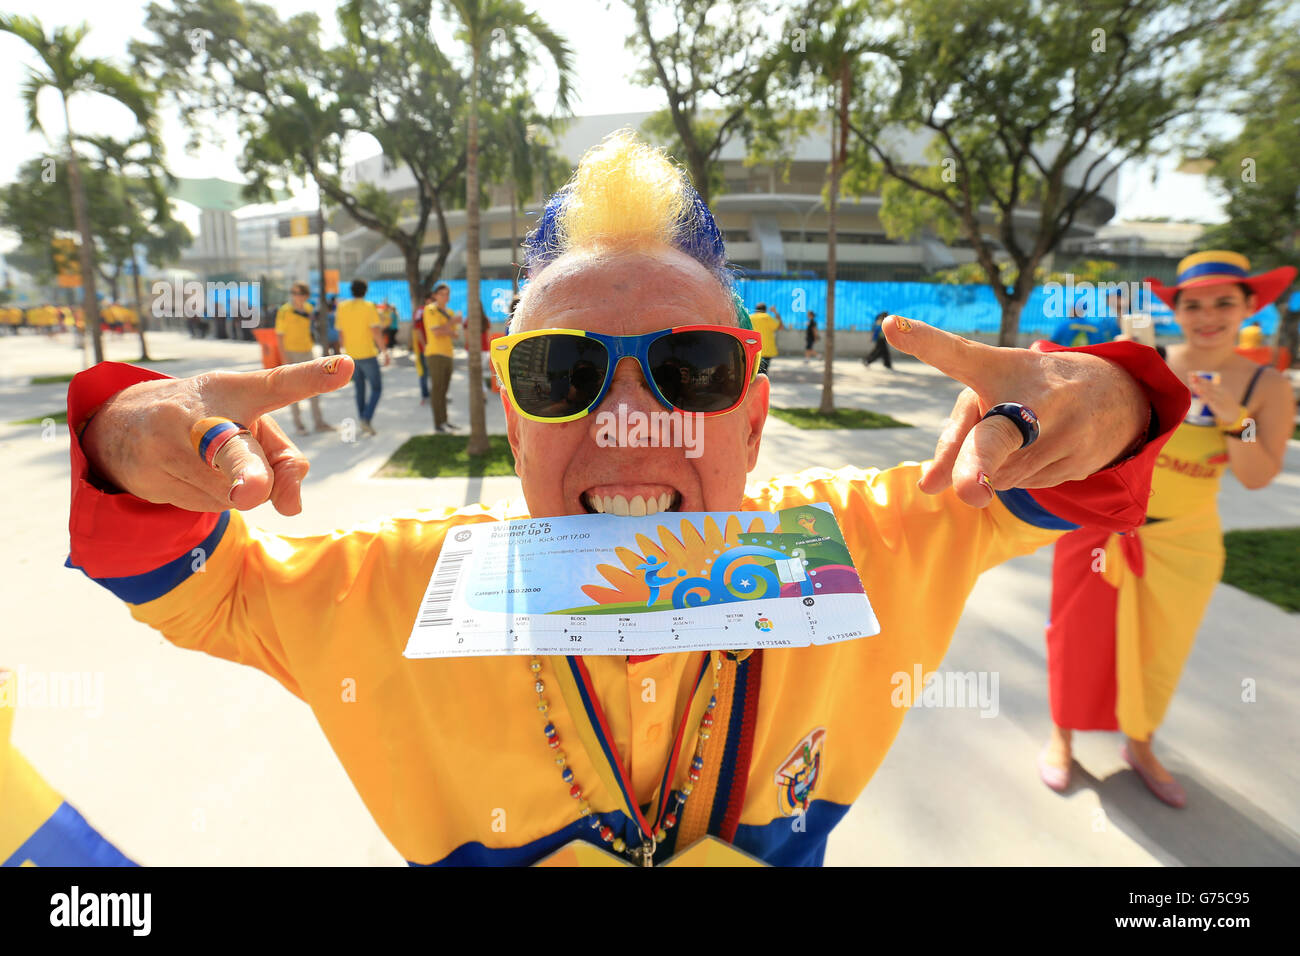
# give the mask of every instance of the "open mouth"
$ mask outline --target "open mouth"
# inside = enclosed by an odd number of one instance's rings
[[[1220,334],[1226,330],[1226,326],[1221,325],[1219,326],[1199,328],[1195,330],[1195,334],[1199,336],[1212,336]]]
[[[582,493],[580,500],[587,513],[600,513],[624,516],[644,516],[679,510],[682,499],[681,492],[668,486],[646,486],[634,489],[618,489],[607,486],[599,486]]]

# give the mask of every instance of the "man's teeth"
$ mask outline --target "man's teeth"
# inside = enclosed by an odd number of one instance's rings
[[[671,493],[666,492],[656,496],[635,495],[630,500],[623,495],[607,496],[587,495],[587,503],[595,512],[626,516],[646,516],[668,511],[672,504],[675,496]]]

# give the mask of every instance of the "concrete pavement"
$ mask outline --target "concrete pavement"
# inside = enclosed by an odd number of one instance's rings
[[[981,717],[978,709],[915,709],[876,776],[830,840],[830,864],[1251,864],[1300,862],[1300,770],[1296,762],[1300,669],[1293,654],[1300,616],[1220,584],[1156,748],[1188,790],[1190,807],[1179,813],[1156,802],[1118,757],[1118,734],[1079,735],[1075,784],[1062,797],[1037,780],[1033,759],[1048,731],[1042,628],[1049,596],[1049,550],[995,568],[980,579],[941,670],[994,672],[1000,676],[997,716]],[[29,706],[17,713],[14,741],[42,773],[127,854],[145,864],[401,864],[374,824],[305,706],[259,672],[177,649],[133,619],[112,596],[61,565],[67,553],[67,429],[0,425],[4,541],[0,579],[6,621],[0,629],[0,664],[43,672],[99,674],[103,694],[72,707]],[[301,440],[313,463],[302,515],[288,520],[265,505],[249,515],[253,523],[278,532],[311,535],[411,508],[455,506],[519,494],[517,479],[377,479],[370,476],[412,431],[429,431],[429,407],[420,407],[414,370],[404,358],[386,371],[374,438],[347,443],[326,434]],[[837,401],[891,414],[918,427],[906,430],[809,432],[769,418],[756,476],[828,464],[887,465],[925,457],[959,387],[916,362],[902,360],[894,373],[848,361],[837,365]],[[70,341],[0,337],[0,423],[59,411],[66,386],[31,386],[30,376],[80,370],[80,356]],[[1286,472],[1265,491],[1247,493],[1229,476],[1221,498],[1225,527],[1300,526],[1300,460],[1293,443]],[[170,375],[260,365],[257,346],[156,333],[150,343],[155,355],[184,359],[155,366]],[[772,368],[775,405],[816,405],[821,364],[781,357]],[[324,398],[325,416],[336,423],[356,414],[351,386]],[[450,418],[467,423],[464,359],[458,355]],[[109,337],[108,358],[128,360],[137,354],[134,341]],[[489,429],[503,432],[503,414],[489,401]],[[1256,681],[1256,702],[1242,703],[1242,680]]]

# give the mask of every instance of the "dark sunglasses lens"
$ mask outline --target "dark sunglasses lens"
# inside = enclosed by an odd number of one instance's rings
[[[655,340],[649,348],[649,363],[656,385],[674,407],[687,412],[713,412],[725,410],[736,404],[745,389],[745,354],[743,346],[737,338],[722,332],[700,330],[674,333]]]
[[[581,336],[558,333],[531,337],[519,342],[510,353],[509,372],[514,400],[525,413],[544,418],[561,418],[584,411],[594,403],[605,380],[608,358],[604,345],[597,340]]]

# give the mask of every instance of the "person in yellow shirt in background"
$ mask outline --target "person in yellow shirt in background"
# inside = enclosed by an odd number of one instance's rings
[[[775,357],[779,354],[776,341],[776,331],[784,326],[779,316],[773,309],[773,314],[769,314],[765,303],[758,303],[749,318],[753,329],[760,334],[763,342],[759,367],[759,372],[767,375],[771,358]]]
[[[451,289],[444,283],[440,283],[434,288],[432,302],[425,307],[423,321],[426,336],[424,363],[429,380],[435,430],[442,434],[457,427],[447,421],[447,394],[452,373],[455,331],[459,326],[459,314],[447,308]]]
[[[350,286],[353,298],[337,304],[335,326],[339,333],[342,348],[355,362],[356,370],[353,376],[356,402],[362,430],[367,435],[376,435],[372,419],[382,391],[382,379],[377,355],[382,351],[385,367],[390,364],[391,359],[383,337],[383,321],[376,307],[365,299],[368,286],[363,279],[354,279]]]
[[[285,364],[313,361],[313,349],[312,326],[314,310],[309,300],[309,286],[304,282],[298,281],[291,288],[291,301],[281,306],[276,314],[275,329],[281,354]],[[324,420],[321,410],[319,396],[312,396],[311,403],[314,427],[317,432],[333,431],[333,427]],[[302,421],[299,404],[295,402],[290,406],[297,435],[306,435],[307,431]]]

